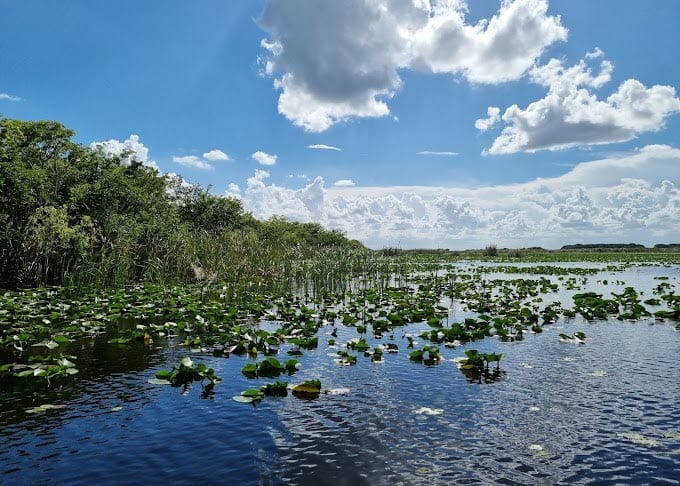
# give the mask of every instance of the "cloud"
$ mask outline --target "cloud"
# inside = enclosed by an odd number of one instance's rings
[[[247,180],[247,185],[243,199],[245,209],[263,219],[267,219],[273,216],[280,215],[299,221],[317,221],[322,219],[322,209],[324,197],[324,183],[322,178],[318,177],[303,189],[293,190],[272,184],[267,186],[265,182],[270,176],[270,172],[262,170],[255,170],[255,174]]]
[[[230,160],[229,156],[224,152],[218,149],[214,149],[210,151],[203,154],[203,158],[209,161],[226,161]]]
[[[273,215],[281,215],[300,221],[316,221],[329,228],[342,230],[351,238],[360,239],[372,247],[388,246],[470,248],[493,242],[502,247],[542,246],[553,249],[569,243],[618,242],[639,242],[645,244],[676,241],[680,230],[680,150],[664,145],[650,145],[637,152],[579,164],[562,176],[516,184],[475,188],[455,187],[359,187],[343,185],[326,188],[323,179],[319,177],[302,189],[295,190],[267,183],[268,172],[258,170],[248,181],[243,196],[243,206],[257,217],[267,218]]]
[[[224,194],[227,198],[228,197],[236,199],[242,199],[241,189],[238,184],[234,183],[229,183],[227,189]]]
[[[604,56],[604,52],[598,47],[596,47],[593,51],[585,53],[585,58],[587,59],[596,59]]]
[[[133,161],[141,162],[144,165],[159,170],[157,163],[153,160],[149,159],[149,151],[147,147],[139,141],[139,136],[133,133],[128,139],[122,142],[115,139],[111,139],[104,141],[91,143],[89,147],[96,150],[100,149],[108,156],[120,157],[123,164],[128,165]]]
[[[276,164],[277,159],[277,155],[273,155],[262,151],[257,151],[250,156],[259,163],[263,165],[272,165]]]
[[[3,100],[17,102],[23,100],[20,97],[11,95],[6,93],[0,92],[0,100]]]
[[[265,53],[260,59],[264,75],[274,77],[274,88],[280,91],[278,111],[296,125],[310,132],[322,132],[337,123],[355,118],[382,117],[391,114],[387,102],[403,86],[399,70],[414,69],[432,73],[458,74],[471,82],[492,84],[518,79],[529,69],[548,46],[567,37],[567,32],[558,16],[549,16],[547,0],[518,0],[502,2],[497,14],[474,24],[466,23],[466,2],[446,0],[421,1],[407,0],[318,0],[268,0],[258,24],[271,36],[260,43]]]
[[[212,165],[198,157],[193,155],[189,155],[187,156],[173,156],[172,158],[173,162],[177,163],[186,167],[194,168],[204,170],[214,170],[214,167]]]
[[[333,183],[333,186],[340,187],[352,187],[356,185],[356,184],[353,180],[349,179],[340,179],[342,180],[338,180]]]
[[[516,0],[502,2],[499,11],[490,19],[484,19],[473,25],[465,23],[464,10],[435,5],[432,15],[425,27],[415,34],[413,48],[418,54],[412,63],[425,66],[434,73],[457,73],[474,83],[494,84],[520,79],[548,46],[558,41],[566,40],[568,32],[561,24],[560,16],[547,16],[548,3],[544,0]]]
[[[230,160],[229,156],[221,150],[216,149],[203,153],[202,158],[194,155],[180,156],[175,156],[172,158],[173,162],[177,163],[183,166],[203,170],[214,170],[215,168],[210,162],[226,161]]]
[[[425,150],[427,151],[423,151],[417,152],[417,155],[438,156],[449,156],[451,157],[460,155],[456,152],[446,151],[433,151]]]
[[[326,150],[339,151],[343,151],[340,148],[323,144],[311,144],[313,145],[308,145],[307,148],[312,149]]]
[[[487,110],[488,117],[484,119],[477,119],[475,122],[475,127],[482,132],[487,130],[497,123],[500,119],[500,108],[492,106],[489,106]]]
[[[572,67],[564,67],[562,61],[553,58],[547,64],[533,68],[529,74],[532,82],[549,88],[546,96],[522,109],[516,105],[508,107],[502,117],[505,126],[486,153],[499,154],[545,150],[557,150],[578,146],[614,143],[633,139],[640,133],[663,129],[667,117],[680,111],[680,102],[673,87],[657,85],[648,88],[635,79],[627,79],[607,99],[601,100],[594,92],[610,81],[613,67],[609,61],[603,59],[599,66],[599,73],[595,75],[584,59]],[[590,60],[603,56],[602,51],[598,50],[585,56]],[[486,126],[484,120],[478,120],[475,125],[481,129]]]

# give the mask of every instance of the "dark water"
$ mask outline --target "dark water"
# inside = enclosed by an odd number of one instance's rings
[[[415,324],[394,333],[401,353],[385,355],[385,363],[374,364],[360,354],[357,366],[339,367],[334,361],[327,343],[332,328],[321,328],[318,349],[305,353],[299,373],[286,379],[293,384],[319,377],[324,389],[349,388],[349,394],[322,395],[316,400],[268,397],[256,407],[232,401],[233,395],[275,380],[267,379],[248,380],[240,372],[248,357],[215,358],[207,353],[191,353],[193,359],[211,365],[224,380],[216,386],[213,395],[202,399],[200,385],[187,389],[148,384],[157,369],[170,367],[190,351],[161,343],[156,349],[107,345],[104,341],[87,342],[78,350],[80,374],[55,386],[4,391],[0,399],[0,484],[349,484],[680,484],[680,335],[671,323],[609,321],[589,324],[577,318],[547,326],[542,334],[528,335],[523,342],[503,343],[491,338],[451,350],[441,347],[445,360],[435,368],[409,362],[404,332],[416,333],[427,325]],[[488,384],[470,384],[452,360],[468,348],[503,352],[501,380]],[[652,276],[668,274],[677,288],[680,269],[634,268],[614,276],[639,289],[650,289],[657,283]],[[558,333],[586,332],[586,345],[560,343]],[[48,402],[65,407],[33,416],[25,410]],[[357,335],[354,329],[339,329],[338,344]],[[588,278],[594,287],[599,275]]]

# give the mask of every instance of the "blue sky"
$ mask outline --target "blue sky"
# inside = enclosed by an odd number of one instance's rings
[[[577,242],[677,242],[680,238],[680,99],[680,67],[672,53],[680,40],[677,24],[680,6],[675,0],[596,2],[581,0],[464,1],[460,0],[270,0],[107,2],[36,0],[0,0],[0,113],[8,117],[57,120],[74,129],[81,143],[103,142],[106,150],[132,149],[149,164],[194,183],[212,186],[212,192],[241,198],[246,208],[262,219],[277,214],[304,221],[318,221],[374,246],[467,248],[492,243],[510,247],[541,245],[549,248]]]

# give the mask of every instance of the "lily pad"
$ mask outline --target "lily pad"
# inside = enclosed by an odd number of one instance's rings
[[[659,445],[658,441],[649,438],[641,434],[633,432],[624,433],[618,434],[619,436],[627,439],[636,444],[648,447],[655,447]]]
[[[148,383],[152,384],[161,385],[169,385],[172,383],[168,380],[158,378],[148,379]]]
[[[436,415],[440,415],[443,413],[443,409],[437,409],[423,406],[413,410],[413,413],[416,414],[432,415],[432,416]]]
[[[59,409],[67,407],[65,406],[67,405],[59,404],[58,405],[52,404],[45,404],[32,408],[26,410],[27,412],[32,414],[43,413],[49,410]]]

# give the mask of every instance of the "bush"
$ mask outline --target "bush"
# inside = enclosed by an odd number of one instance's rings
[[[496,244],[490,244],[485,247],[483,251],[483,255],[489,257],[496,257],[498,254],[498,250]]]

